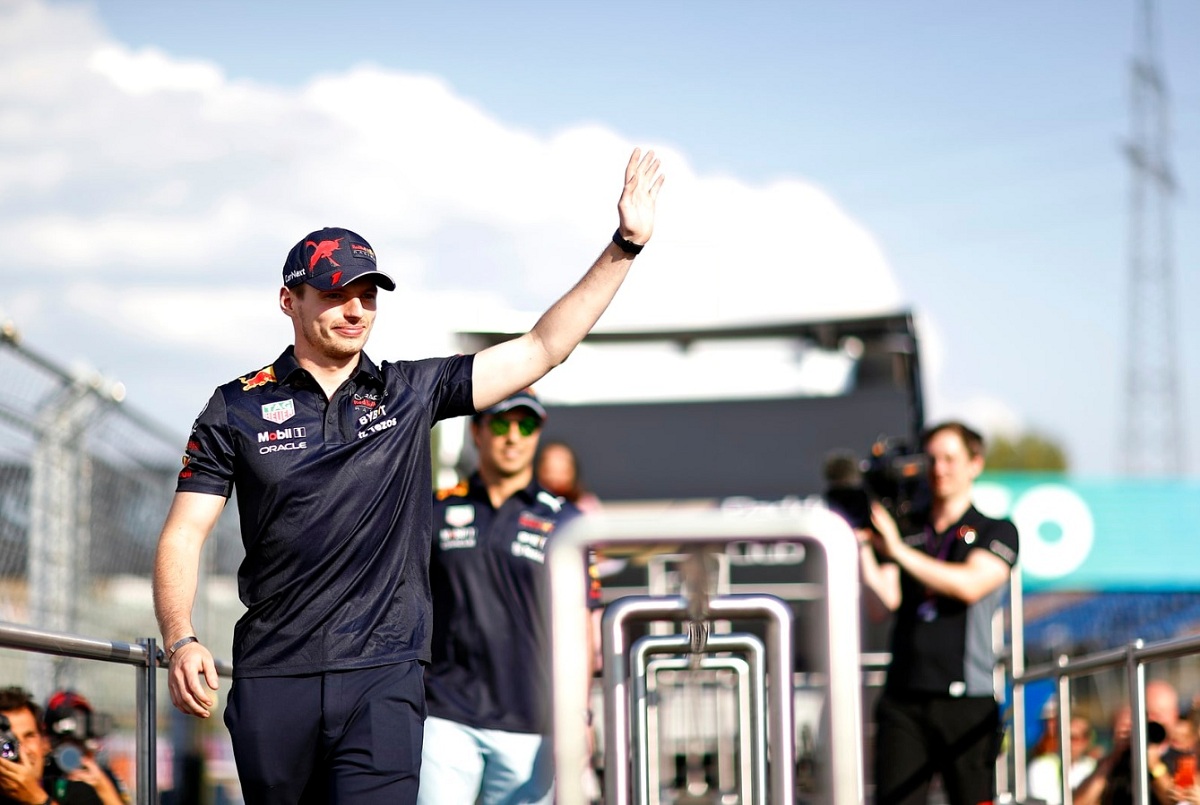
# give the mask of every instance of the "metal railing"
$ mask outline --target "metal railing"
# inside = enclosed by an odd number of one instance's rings
[[[152,805],[157,802],[157,670],[167,667],[163,653],[154,637],[142,638],[135,643],[99,639],[68,633],[37,629],[14,623],[0,621],[0,647],[71,658],[132,666],[136,669],[137,687],[135,708],[136,760],[135,792],[137,805]],[[217,661],[217,672],[224,677],[232,676],[232,666],[223,661]]]
[[[1073,658],[1061,654],[1055,662],[1031,667],[1013,675],[1014,691],[1022,689],[1026,684],[1044,680],[1055,680],[1058,699],[1058,727],[1060,736],[1069,735],[1071,718],[1071,681],[1078,677],[1092,674],[1098,671],[1124,669],[1132,722],[1130,742],[1131,775],[1134,805],[1147,805],[1150,801],[1146,764],[1147,748],[1145,680],[1145,667],[1147,663],[1200,654],[1200,635],[1147,643],[1137,640],[1122,647]],[[1023,803],[1027,798],[1025,767],[1018,763],[1014,770],[1013,800]],[[1069,741],[1059,740],[1061,769],[1070,769],[1071,761]],[[1072,805],[1072,791],[1064,776],[1062,805]],[[1014,735],[1014,744],[1024,741],[1024,734]]]

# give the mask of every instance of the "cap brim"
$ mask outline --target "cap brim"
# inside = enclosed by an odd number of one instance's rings
[[[310,285],[320,290],[328,291],[343,287],[364,278],[372,278],[378,287],[388,291],[394,291],[396,287],[395,282],[386,274],[377,270],[369,270],[350,276],[346,271],[342,273],[336,286],[332,284],[330,280],[336,274],[332,273],[320,275],[306,281]]]
[[[511,399],[507,399],[480,412],[479,415],[492,415],[506,412],[518,408],[527,408],[544,421],[547,417],[547,412],[540,402],[528,397],[518,397]]]

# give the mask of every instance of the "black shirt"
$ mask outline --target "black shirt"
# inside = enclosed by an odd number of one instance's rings
[[[494,509],[485,487],[476,473],[466,484],[439,494],[434,510],[430,571],[434,600],[433,662],[425,671],[428,714],[478,728],[544,734],[550,732],[550,676],[547,572],[544,563],[545,541],[580,512],[570,503],[549,493],[534,481]]]
[[[228,495],[236,488],[245,558],[239,570],[239,595],[247,610],[235,628],[233,652],[235,676],[289,675],[376,666],[415,659],[428,660],[431,619],[427,564],[432,496],[430,430],[436,421],[473,412],[471,375],[473,355],[376,365],[363,353],[356,371],[328,400],[319,385],[297,362],[290,346],[272,365],[219,387],[195,423],[177,485],[178,491]]]
[[[918,693],[953,696],[993,696],[992,674],[995,660],[991,637],[991,619],[1007,591],[1005,584],[972,605],[953,597],[931,594],[916,578],[901,570],[901,604],[897,612],[892,643],[892,659],[885,688],[891,693]],[[908,544],[946,562],[963,563],[973,550],[987,550],[1012,566],[1016,561],[1019,548],[1017,530],[1011,521],[988,518],[971,506],[960,520],[941,533],[934,533],[929,526],[923,532],[904,538]]]

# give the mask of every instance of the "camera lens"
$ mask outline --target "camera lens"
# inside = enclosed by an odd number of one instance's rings
[[[83,753],[79,747],[69,743],[64,743],[55,749],[53,753],[56,764],[63,773],[69,773],[77,770],[83,767]]]
[[[1146,727],[1147,742],[1150,744],[1160,744],[1167,740],[1167,732],[1164,726],[1158,722],[1148,721]]]

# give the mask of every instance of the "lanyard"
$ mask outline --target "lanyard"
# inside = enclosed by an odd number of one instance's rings
[[[936,535],[931,526],[925,525],[925,532],[927,553],[941,561],[946,561],[951,547],[957,536],[954,531],[953,527],[946,532],[942,538],[942,540],[935,553],[934,546],[934,539]]]
[[[935,533],[930,525],[925,525],[925,537],[927,553],[944,562],[948,556],[951,546],[957,538],[957,532],[952,528],[943,535],[941,544],[937,546],[936,553],[934,547]],[[918,606],[916,612],[919,619],[927,623],[935,621],[938,617],[939,612],[936,595],[926,586],[924,599]]]

